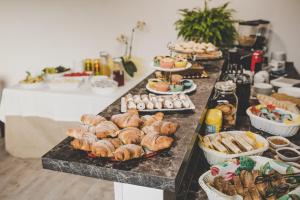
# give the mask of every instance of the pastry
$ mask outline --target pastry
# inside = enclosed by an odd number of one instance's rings
[[[162,109],[163,106],[162,103],[163,102],[157,101],[154,102],[154,107],[157,109]]]
[[[98,139],[99,138],[105,138],[109,136],[111,137],[115,137],[117,136],[117,132],[119,129],[113,122],[109,121],[104,121],[102,122],[95,127],[95,133]]]
[[[118,138],[104,138],[101,140],[106,140],[112,143],[115,148],[116,149],[122,145],[122,143],[120,139]]]
[[[161,59],[160,60],[160,67],[165,68],[173,68],[174,66],[174,59],[170,57],[165,57]]]
[[[134,95],[133,98],[134,103],[136,103],[136,104],[142,101],[141,98],[141,96],[139,95]]]
[[[178,124],[177,123],[161,121],[157,121],[151,124],[151,125],[154,129],[155,130],[160,134],[165,135],[172,135],[176,132],[178,128]]]
[[[157,112],[156,114],[152,115],[146,115],[141,117],[141,119],[143,122],[143,126],[149,126],[155,122],[158,121],[162,121],[164,117],[164,114],[161,112]]]
[[[137,112],[138,111],[128,111],[127,113],[121,114],[117,114],[112,116],[111,118],[112,122],[113,122],[121,128],[134,127],[139,127],[141,125],[142,121],[141,121]]]
[[[176,59],[175,64],[174,62],[175,68],[185,68],[187,65],[187,60],[185,59]]]
[[[131,93],[127,94],[125,97],[126,101],[133,101],[133,97]]]
[[[183,77],[181,75],[177,74],[173,74],[172,76],[171,74],[171,84],[178,84],[182,81]]]
[[[153,84],[152,88],[157,91],[164,92],[170,91],[169,90],[169,83],[165,82],[164,82],[160,81],[162,82],[157,82],[153,83]]]
[[[136,109],[136,105],[134,101],[132,100],[133,101],[128,101],[127,106],[128,109]]]
[[[149,110],[153,110],[154,109],[154,105],[153,102],[149,101],[148,102],[146,105],[146,108]]]
[[[142,147],[138,145],[132,144],[127,144],[122,146],[118,148],[117,148],[114,154],[115,159],[119,161],[124,161],[136,158],[142,157],[144,153],[144,151]]]
[[[130,127],[123,129],[117,132],[118,136],[118,138],[123,142],[121,143],[128,144],[140,144],[141,141],[144,136],[144,132],[137,128],[133,127]]]
[[[141,144],[142,146],[147,148],[148,149],[152,151],[157,151],[162,150],[168,148],[170,148],[174,140],[173,138],[165,136],[162,136],[158,134],[154,133],[149,133],[142,139]]]
[[[190,104],[188,100],[186,99],[182,100],[181,101],[184,108],[189,108],[190,106]]]
[[[67,135],[74,138],[78,139],[82,139],[83,135],[86,131],[85,131],[81,128],[75,128],[77,129],[73,128],[71,128],[67,130],[66,135]]]
[[[97,137],[93,134],[87,132],[82,135],[82,139],[75,139],[71,142],[71,146],[72,144],[73,148],[78,149],[85,151],[91,151],[92,144],[96,142],[97,141]]]
[[[295,104],[300,105],[300,99],[292,96],[286,95],[288,94],[279,93],[275,93],[271,95],[273,97],[278,100],[283,101],[289,101]]]
[[[80,120],[83,124],[92,126],[96,126],[98,124],[103,121],[107,121],[106,120],[104,117],[97,115],[89,114],[85,114],[83,115],[82,115]]]
[[[174,106],[173,102],[170,100],[165,100],[163,105],[164,107],[164,108],[168,109],[172,109]]]
[[[139,102],[138,104],[137,102],[136,108],[140,111],[144,110],[146,107],[144,102]]]
[[[106,140],[100,140],[92,144],[91,150],[94,155],[98,157],[112,157],[113,155],[114,150],[115,152],[115,148],[114,146],[110,141]]]
[[[172,103],[174,104],[174,108],[178,109],[182,108],[183,104],[182,106],[182,100],[181,102],[178,98],[178,100],[176,100]]]

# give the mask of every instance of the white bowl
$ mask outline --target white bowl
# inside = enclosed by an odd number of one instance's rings
[[[269,142],[269,143],[271,146],[272,147],[275,149],[289,146],[290,145],[290,141],[287,139],[281,136],[270,136],[272,137],[267,137],[267,139]],[[278,139],[282,140],[286,142],[286,144],[278,145],[279,144],[274,144],[272,141],[272,139]]]
[[[271,84],[263,83],[255,83],[253,87],[255,93],[258,94],[270,95],[272,94],[273,86]]]
[[[118,87],[118,83],[117,82],[112,80],[108,78],[100,77],[96,77],[98,78],[92,78],[91,83],[91,88],[94,93],[101,95],[105,95],[110,94],[116,91]],[[98,83],[98,87],[97,85]]]
[[[280,158],[281,159],[284,161],[293,162],[299,160],[300,160],[300,152],[294,149],[295,148],[287,147],[283,147],[278,149],[277,148],[276,153]],[[297,154],[299,155],[296,157],[287,157],[282,154],[279,152],[281,150],[289,150],[295,152]]]
[[[300,127],[300,123],[288,124],[278,122],[266,119],[255,115],[250,111],[251,107],[249,107],[246,112],[249,117],[250,117],[251,125],[258,129],[273,135],[276,135],[286,137],[291,137],[295,135],[298,131]],[[296,119],[298,115],[294,113],[292,113],[286,110],[278,108],[275,109],[283,111],[286,113],[291,114],[293,119]]]
[[[250,151],[237,154],[228,154],[220,152],[217,151],[206,147],[199,141],[199,145],[202,149],[207,160],[210,165],[212,165],[226,161],[226,160],[242,156],[259,155],[260,155],[269,148],[269,144],[267,140],[263,137],[259,135],[254,133],[255,137],[258,142],[261,142],[265,145],[261,148]],[[229,131],[227,132],[224,133],[235,134],[245,134],[245,131]],[[210,137],[214,137],[215,135],[216,134],[211,134],[207,136]],[[216,133],[218,134],[222,134],[222,132],[220,133]]]

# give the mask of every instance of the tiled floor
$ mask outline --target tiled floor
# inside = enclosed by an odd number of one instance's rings
[[[21,159],[10,156],[5,150],[4,145],[4,139],[0,137],[0,199],[3,200],[74,200],[110,200],[114,199],[113,187],[113,183],[105,181],[74,175],[56,172],[42,169],[41,162],[39,159]]]

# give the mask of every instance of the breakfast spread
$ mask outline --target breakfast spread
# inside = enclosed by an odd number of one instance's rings
[[[125,113],[113,115],[110,120],[98,115],[85,114],[81,118],[81,126],[77,128],[72,128],[67,130],[66,134],[74,139],[71,142],[71,146],[76,149],[89,152],[89,155],[96,157],[109,158],[116,161],[124,161],[142,157],[149,152],[155,152],[170,148],[174,141],[173,136],[179,127],[177,123],[163,121],[164,115],[163,113],[157,113],[153,115],[147,115],[140,117],[136,110],[131,110]]]
[[[139,111],[145,112],[162,111],[178,111],[191,110],[195,109],[195,106],[187,95],[183,94],[166,95],[158,96],[154,94],[133,95],[130,93],[123,97],[121,99],[121,112],[128,112],[126,111],[132,109],[136,109]]]

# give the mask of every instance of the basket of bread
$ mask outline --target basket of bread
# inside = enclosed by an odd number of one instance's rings
[[[249,131],[227,131],[229,132],[224,132],[213,134],[207,135],[200,138],[199,145],[202,149],[207,160],[210,165],[212,165],[234,158],[242,156],[256,155],[260,155],[268,149],[269,145],[268,141],[263,137],[257,134],[253,133]]]
[[[71,142],[71,146],[75,149],[87,152],[89,156],[96,158],[106,158],[112,161],[125,161],[138,158],[149,157],[149,155],[155,155],[156,153],[171,147],[174,141],[174,135],[178,128],[178,123],[163,121],[164,114],[160,112],[153,115],[147,115],[140,117],[136,110],[129,110],[128,112],[111,116],[110,121],[99,115],[84,114],[81,118],[81,127],[68,129],[66,133],[70,137],[74,138]]]

